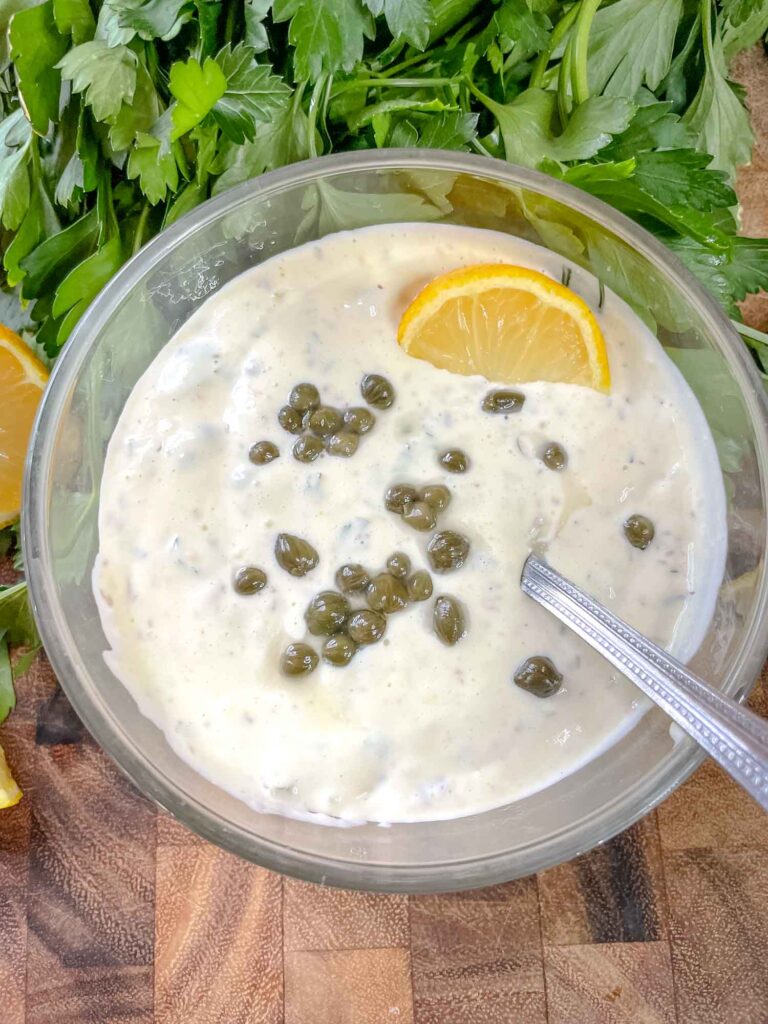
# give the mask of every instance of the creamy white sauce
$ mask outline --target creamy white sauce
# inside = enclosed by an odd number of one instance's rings
[[[109,444],[101,491],[100,552],[93,578],[110,649],[106,661],[181,757],[207,778],[257,809],[354,821],[412,821],[454,817],[492,808],[541,789],[595,756],[633,725],[646,706],[634,688],[518,588],[522,563],[534,543],[559,568],[629,622],[683,659],[693,654],[706,629],[723,569],[725,539],[723,486],[712,439],[695,398],[654,337],[624,303],[609,293],[598,317],[607,342],[613,382],[609,395],[570,385],[526,384],[524,410],[508,417],[483,413],[479,403],[491,386],[483,378],[454,375],[403,354],[396,342],[397,323],[407,302],[428,279],[457,266],[494,261],[520,263],[560,278],[565,261],[542,249],[499,233],[451,226],[397,225],[341,233],[277,256],[240,276],[208,300],[168,343],[135,386]],[[451,649],[438,642],[431,625],[434,598],[389,617],[385,640],[364,649],[344,669],[321,664],[309,677],[286,679],[277,666],[286,643],[307,639],[303,615],[311,596],[333,586],[335,568],[350,560],[379,571],[392,551],[405,551],[416,568],[426,568],[427,535],[416,533],[382,505],[385,487],[401,482],[448,484],[453,500],[438,524],[468,536],[472,553],[463,569],[434,578],[435,594],[454,594],[468,610],[468,633]],[[350,460],[325,456],[303,465],[291,457],[292,438],[275,419],[295,383],[314,381],[328,405],[361,406],[360,379],[378,371],[394,383],[396,398]],[[549,655],[564,676],[562,689],[541,700],[515,686],[511,677],[525,657]],[[280,531],[306,537],[320,553],[319,567],[299,580],[279,569],[272,550]],[[633,549],[621,533],[623,520],[636,511],[653,519],[657,535],[647,551]],[[270,580],[257,596],[237,596],[231,576],[240,565],[259,565]],[[439,468],[436,454],[460,446],[471,458],[471,471],[458,477]],[[552,473],[537,457],[545,441],[558,441],[568,450],[568,470]],[[272,440],[281,457],[264,467],[250,464],[247,450],[257,440]],[[571,285],[596,307],[597,281],[574,266]]]

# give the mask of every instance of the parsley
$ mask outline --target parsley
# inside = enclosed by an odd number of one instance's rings
[[[656,89],[669,70],[673,52],[676,31],[682,15],[683,0],[619,0],[615,3],[598,10],[593,21],[590,35],[588,75],[590,87],[594,92],[633,97],[641,86],[645,85],[652,90]]]
[[[276,24],[290,19],[288,41],[293,50],[294,80],[316,80],[323,72],[332,73],[340,70],[351,71],[362,59],[365,40],[375,38],[374,23],[369,10],[358,0],[273,0],[272,16]]]
[[[269,170],[321,153],[366,148],[417,146],[473,151],[524,164],[581,187],[636,219],[668,245],[737,321],[739,301],[768,283],[768,241],[738,237],[733,186],[737,167],[750,159],[752,135],[742,91],[728,79],[728,60],[768,32],[767,0],[222,0],[0,0],[0,228],[3,240],[0,286],[20,297],[39,344],[54,360],[82,312],[123,263],[160,229],[211,196]],[[641,315],[679,329],[674,303],[659,310],[659,296],[625,246],[591,236],[577,217],[565,217],[546,201],[527,197],[518,211],[546,243],[577,260],[586,254],[607,285],[631,295]],[[322,185],[306,194],[300,230],[332,230],[378,219],[435,218],[454,210],[451,181],[422,183],[414,173],[410,195],[371,196]],[[0,719],[10,706],[8,642],[36,646],[22,586],[0,591]],[[768,375],[768,339],[742,326],[742,334],[759,368]],[[506,216],[514,199],[503,190],[487,190],[488,217]]]
[[[502,105],[478,93],[484,105],[495,115],[503,141],[507,159],[524,166],[539,167],[545,159],[561,162],[582,161],[593,157],[612,140],[613,136],[627,130],[635,107],[630,100],[620,97],[594,96],[575,106],[563,131],[556,135],[553,124],[556,119],[556,98],[552,92],[531,88],[522,93],[509,104]]]
[[[22,582],[10,587],[0,586],[0,725],[16,704],[13,684],[14,677],[23,674],[29,666],[40,647],[40,639],[27,601],[26,584]],[[10,645],[25,648],[24,652],[12,663],[9,651]],[[0,531],[0,544],[4,541],[8,531]]]
[[[364,0],[365,5],[374,16],[384,15],[388,29],[393,37],[404,40],[419,50],[425,49],[429,39],[430,30],[434,24],[434,17],[431,4],[426,0]]]
[[[8,23],[6,51],[0,50],[0,68],[13,75],[18,94],[5,93],[0,130],[0,224],[7,234],[3,262],[6,287],[19,287],[46,353],[54,359],[84,308],[115,270],[154,233],[210,196],[262,172],[330,150],[418,145],[477,151],[547,171],[585,188],[638,219],[674,248],[694,243],[718,255],[715,293],[730,311],[744,290],[763,286],[768,268],[731,239],[734,169],[749,158],[751,133],[741,94],[727,78],[727,57],[768,29],[766,0],[385,0],[50,0],[10,0],[0,11]],[[712,287],[713,275],[687,253],[702,281]]]
[[[712,24],[712,6],[709,0],[702,0],[702,29],[705,66],[704,77],[694,98],[683,119],[697,134],[697,148],[713,156],[713,167],[725,170],[732,179],[738,165],[749,161],[753,140],[748,114],[737,91],[727,78],[727,71],[719,22]]]
[[[86,104],[91,107],[94,118],[98,121],[110,123],[119,113],[123,104],[131,106],[136,86],[138,59],[135,53],[125,45],[110,46],[103,40],[96,39],[81,44],[68,52],[56,66],[61,72],[62,79],[71,80],[73,93],[83,93]]]

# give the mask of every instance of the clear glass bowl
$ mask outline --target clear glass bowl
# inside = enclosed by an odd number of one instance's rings
[[[577,855],[614,835],[653,808],[699,764],[703,755],[654,708],[621,741],[574,774],[528,798],[490,812],[445,822],[336,828],[257,813],[203,779],[177,757],[107,667],[101,654],[106,645],[91,590],[91,571],[97,546],[98,491],[106,446],[130,389],[161,347],[206,298],[234,276],[274,254],[337,230],[385,222],[434,220],[487,227],[528,238],[578,262],[639,309],[674,356],[701,403],[717,441],[728,494],[729,556],[713,622],[693,664],[698,672],[731,695],[743,699],[755,681],[766,654],[766,478],[768,467],[765,394],[751,361],[723,313],[670,252],[630,220],[578,190],[539,174],[485,158],[426,150],[393,150],[321,158],[265,175],[210,200],[162,233],[123,268],[83,315],[56,367],[41,407],[26,470],[23,537],[32,602],[44,644],[61,684],[84,723],[140,790],[202,836],[262,865],[306,879],[353,888],[422,892],[482,886],[534,872]]]

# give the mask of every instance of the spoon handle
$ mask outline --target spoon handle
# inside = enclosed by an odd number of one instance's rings
[[[690,734],[764,809],[768,810],[768,723],[702,680],[664,651],[617,617],[532,553],[525,562],[521,580],[522,590],[564,622],[656,702],[676,723]]]

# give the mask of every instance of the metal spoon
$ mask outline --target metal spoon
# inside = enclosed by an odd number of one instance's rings
[[[617,617],[532,553],[525,562],[521,579],[521,589],[572,629],[648,695],[747,791],[764,809],[768,811],[768,723],[702,680],[664,651]]]

